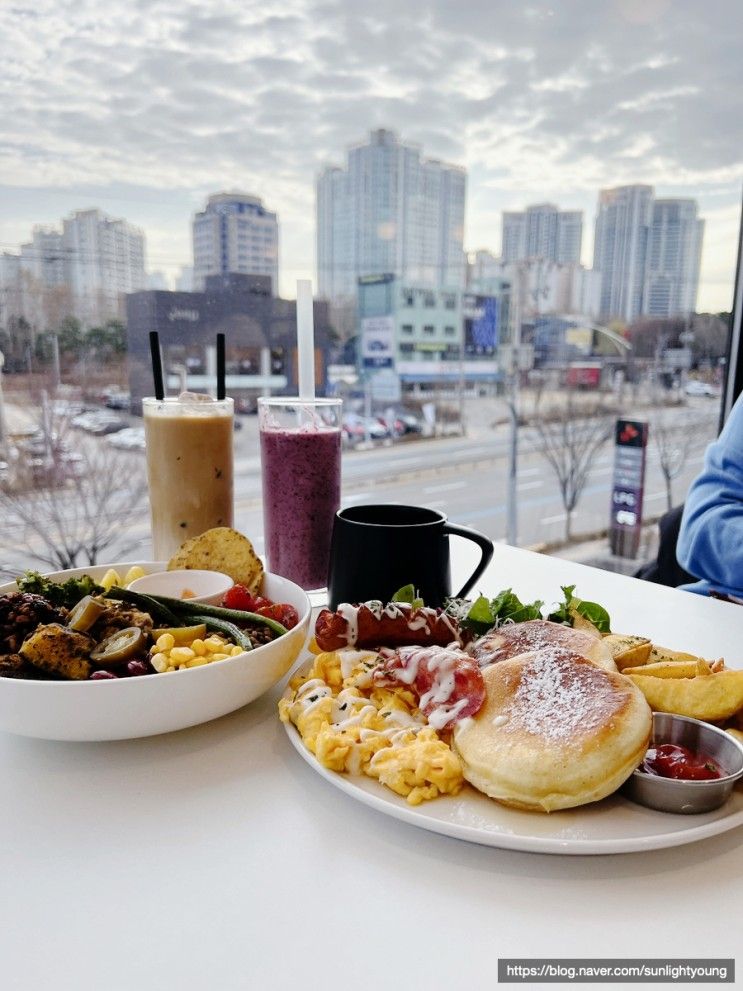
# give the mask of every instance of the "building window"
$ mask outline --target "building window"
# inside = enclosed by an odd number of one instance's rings
[[[403,299],[404,305],[409,306],[414,306],[414,293],[411,291],[403,290]]]
[[[446,309],[452,310],[456,308],[456,298],[452,295],[446,295],[444,298],[444,304]]]
[[[404,342],[399,345],[399,349],[401,354],[409,354],[413,353],[415,345],[411,342]]]
[[[432,325],[424,325],[423,329],[423,333],[433,335],[435,330],[434,326]]]
[[[432,308],[436,306],[435,294],[426,292],[424,296],[424,306],[428,308]]]
[[[413,334],[413,325],[407,324],[401,325],[401,332],[404,334]]]
[[[444,332],[446,336],[453,336],[457,333],[455,327],[451,326],[447,326],[444,328]]]

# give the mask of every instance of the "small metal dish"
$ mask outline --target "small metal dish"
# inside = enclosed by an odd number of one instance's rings
[[[654,713],[650,745],[675,744],[689,748],[693,752],[703,754],[715,761],[726,774],[721,778],[710,780],[689,780],[666,778],[635,770],[623,788],[625,795],[635,802],[660,811],[681,814],[697,814],[711,811],[721,806],[730,796],[736,781],[743,776],[743,746],[728,733],[700,720],[666,713]]]

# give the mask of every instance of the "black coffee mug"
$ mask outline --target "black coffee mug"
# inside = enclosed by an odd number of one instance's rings
[[[332,537],[328,583],[330,608],[335,610],[340,602],[360,603],[374,599],[388,601],[403,585],[412,584],[427,606],[440,607],[451,592],[449,534],[458,535],[477,542],[481,550],[481,558],[477,567],[457,595],[464,597],[483,573],[493,555],[494,545],[488,537],[470,528],[449,523],[443,514],[429,508],[392,504],[351,506],[336,513]]]

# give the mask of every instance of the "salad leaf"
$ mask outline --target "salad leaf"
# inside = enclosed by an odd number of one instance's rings
[[[578,600],[577,604],[574,608],[579,614],[593,623],[602,634],[607,634],[611,633],[610,617],[606,609],[597,603]]]
[[[575,585],[569,586],[560,586],[565,600],[547,617],[552,621],[573,627],[575,615],[580,615],[592,623],[603,634],[611,633],[610,617],[606,609],[600,604],[579,599],[574,595]]]
[[[542,602],[538,600],[532,603],[524,604],[510,588],[500,592],[494,599],[490,600],[481,594],[472,604],[462,600],[450,599],[447,604],[447,612],[459,619],[461,624],[479,636],[507,621],[518,622],[541,618]]]
[[[71,608],[87,595],[101,594],[105,590],[88,575],[70,578],[63,582],[56,582],[43,576],[39,572],[28,570],[23,577],[17,579],[17,585],[20,591],[40,595],[56,606]]]
[[[424,600],[417,595],[413,584],[408,584],[397,590],[392,597],[391,602],[409,603],[413,609],[422,608],[424,605]]]

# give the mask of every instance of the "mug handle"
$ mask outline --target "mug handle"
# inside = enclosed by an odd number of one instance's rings
[[[461,598],[467,594],[475,583],[481,576],[492,559],[494,552],[494,544],[492,540],[478,531],[468,527],[453,524],[447,521],[443,528],[443,533],[457,535],[476,542],[481,550],[481,558],[475,570],[459,592],[456,597]]]

